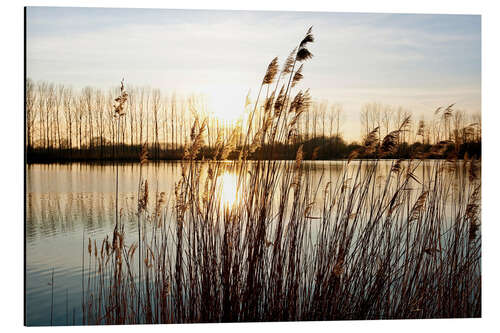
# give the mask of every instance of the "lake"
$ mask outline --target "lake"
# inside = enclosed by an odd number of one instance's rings
[[[70,164],[30,164],[26,168],[26,316],[28,325],[53,325],[82,324],[82,253],[87,251],[88,238],[99,241],[112,234],[115,222],[115,185],[116,167],[111,164],[102,165],[81,163]],[[137,197],[139,182],[139,164],[120,164],[118,168],[119,176],[119,206],[121,219],[124,224],[127,237],[126,242],[137,238]],[[176,162],[147,163],[142,169],[143,178],[148,180],[150,194],[153,199],[161,192],[165,192],[167,203],[172,201],[175,184],[181,176],[181,164]],[[304,161],[304,176],[311,180],[311,191],[317,191],[316,200],[321,203],[323,193],[321,189],[329,183],[335,183],[340,178],[345,166],[346,161]],[[237,200],[236,189],[236,180],[233,163],[227,163],[227,167],[221,176],[222,184],[218,194],[222,203],[229,206]],[[376,181],[380,180],[380,188],[395,161],[388,160],[379,162]],[[414,173],[418,177],[424,177],[436,162],[427,160],[425,166],[419,165]],[[348,167],[354,172],[358,162],[354,161]],[[91,271],[95,268],[83,267],[84,272]],[[371,162],[365,162],[365,167],[369,166]]]

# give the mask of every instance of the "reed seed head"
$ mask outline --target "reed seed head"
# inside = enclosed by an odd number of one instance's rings
[[[263,85],[272,83],[277,73],[278,69],[278,59],[279,58],[275,57],[268,66],[267,70],[262,83]]]

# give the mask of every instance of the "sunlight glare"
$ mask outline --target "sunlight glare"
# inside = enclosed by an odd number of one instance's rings
[[[225,87],[216,86],[206,89],[206,94],[210,113],[219,119],[224,121],[235,122],[243,118],[245,114],[245,100],[247,92],[244,87]]]
[[[221,204],[225,206],[232,207],[237,200],[238,196],[237,191],[237,178],[236,174],[232,173],[226,172],[219,178],[221,188],[220,191],[220,200]]]

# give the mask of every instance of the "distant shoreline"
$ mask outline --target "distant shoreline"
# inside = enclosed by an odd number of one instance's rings
[[[31,160],[27,159],[25,163],[29,165],[40,164],[71,164],[75,163],[94,164],[108,165],[117,162],[121,164],[136,164],[141,162],[127,159],[107,160],[92,159],[78,160]],[[338,159],[304,159],[303,162],[325,162],[344,161],[348,161],[347,157]],[[151,164],[168,162],[177,163],[181,163],[183,159],[159,159],[155,160],[150,160],[147,162]],[[291,162],[295,160],[292,159],[248,159],[244,162],[271,161],[287,161]],[[209,159],[201,160],[203,159],[199,159],[194,162],[238,162],[238,159],[229,159],[222,161],[216,161]],[[431,161],[446,160],[446,158],[441,157],[430,157],[417,160],[429,160]],[[375,158],[360,158],[356,159],[353,159],[352,162],[359,161],[375,161]],[[388,157],[386,158],[380,158],[377,160],[394,161],[401,159],[399,158],[392,158]],[[465,160],[462,158],[457,158],[457,160],[461,161]],[[410,158],[400,158],[408,161]]]

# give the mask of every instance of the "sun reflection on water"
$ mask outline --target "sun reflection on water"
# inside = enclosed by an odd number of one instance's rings
[[[237,187],[237,175],[233,173],[226,172],[220,176],[219,180],[220,188],[219,195],[221,205],[231,208],[236,203],[238,198]]]

